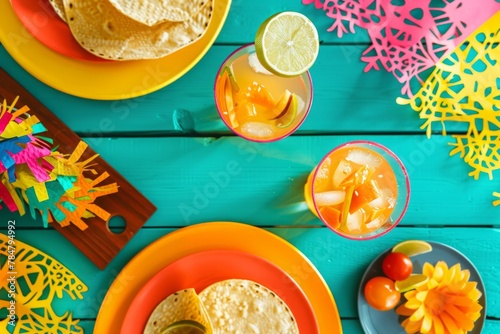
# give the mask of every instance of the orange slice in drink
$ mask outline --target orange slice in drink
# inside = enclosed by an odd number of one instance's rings
[[[275,119],[279,117],[286,111],[289,106],[291,102],[292,96],[293,95],[289,90],[285,90],[285,91],[281,97],[275,105],[273,105],[270,111],[269,119]]]
[[[343,231],[347,232],[351,232],[347,224],[347,220],[349,215],[349,209],[351,204],[352,198],[354,191],[354,186],[350,186],[346,188],[345,200],[342,206],[341,216],[340,227]]]
[[[339,227],[341,214],[340,210],[334,208],[329,206],[324,206],[319,209],[319,211],[323,219],[328,222],[329,225],[334,229]]]
[[[274,99],[271,106],[269,103],[273,97],[264,93],[264,90],[259,90],[260,94],[260,98],[264,103],[261,102],[261,105],[267,105],[269,109],[266,116],[268,120],[275,120],[275,125],[279,128],[284,128],[290,126],[293,122],[296,116],[298,109],[298,99],[296,95],[288,90],[286,90],[278,102],[274,103]],[[267,96],[271,97],[271,99]]]
[[[382,196],[381,192],[376,181],[372,179],[370,181],[366,182],[355,188],[352,199],[349,211],[351,214],[357,211],[366,204]]]
[[[271,108],[275,105],[275,101],[272,95],[267,88],[263,85],[256,82],[253,82],[248,88],[245,94],[245,98],[249,100],[251,103],[258,104],[267,108]]]
[[[226,66],[223,70],[221,75],[219,76],[216,87],[217,87],[217,98],[220,108],[227,113],[230,123],[233,128],[237,128],[239,124],[236,118],[234,98],[236,93],[238,92],[239,88],[231,72],[230,68]]]
[[[285,109],[281,112],[277,118],[275,118],[276,126],[279,128],[284,128],[289,126],[292,124],[296,117],[298,108],[298,100],[296,95],[292,94],[288,104],[287,105]]]

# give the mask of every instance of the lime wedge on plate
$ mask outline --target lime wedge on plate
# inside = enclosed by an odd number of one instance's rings
[[[267,19],[258,29],[255,39],[256,54],[261,64],[270,72],[283,77],[293,77],[305,73],[314,63],[319,52],[319,40],[318,33],[315,26],[307,17],[300,13],[290,11],[286,11],[274,15]]]
[[[145,327],[144,334],[213,334],[212,324],[207,312],[196,291],[192,288],[182,290],[178,291],[171,294],[157,305],[151,314]]]
[[[432,251],[432,246],[428,242],[420,240],[407,240],[397,244],[392,248],[392,252],[399,252],[404,254],[410,257],[426,253]]]
[[[207,330],[205,326],[199,322],[192,320],[183,320],[176,322],[169,325],[160,333],[162,334],[206,334]]]
[[[402,293],[415,289],[420,286],[424,284],[429,280],[428,276],[427,276],[423,274],[411,274],[407,279],[398,281],[395,281],[395,290],[400,292]]]

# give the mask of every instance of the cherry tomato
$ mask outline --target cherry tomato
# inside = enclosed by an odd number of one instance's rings
[[[394,308],[400,301],[401,293],[395,290],[394,281],[386,277],[381,276],[377,276],[370,279],[366,284],[364,288],[364,295],[366,300],[370,306],[380,311],[386,311]]]
[[[403,280],[409,277],[413,270],[413,265],[411,259],[406,255],[402,253],[394,252],[390,252],[384,259],[382,263],[382,268],[385,275],[394,281],[399,280]]]

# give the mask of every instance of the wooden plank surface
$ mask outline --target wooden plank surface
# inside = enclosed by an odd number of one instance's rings
[[[482,276],[487,295],[487,315],[492,320],[500,318],[500,308],[498,304],[500,297],[500,275],[496,267],[500,260],[500,250],[496,244],[500,236],[500,229],[489,228],[458,227],[449,229],[408,227],[399,228],[379,239],[362,242],[354,242],[341,238],[326,228],[283,228],[266,228],[271,232],[289,241],[311,260],[321,273],[333,294],[342,318],[354,319],[358,317],[356,300],[360,280],[366,268],[378,255],[398,242],[411,238],[440,242],[456,248],[472,261]],[[61,304],[74,313],[75,318],[94,319],[106,292],[120,270],[136,253],[154,241],[174,230],[170,228],[146,228],[140,230],[137,235],[111,263],[105,271],[100,271],[76,250],[72,249],[64,238],[54,231],[41,230],[17,230],[17,239],[35,245],[48,254],[54,256],[76,274],[89,288],[83,301],[66,300]]]
[[[16,64],[1,46],[0,56],[3,60],[2,66],[22,84],[33,88],[31,93],[81,136],[100,138],[109,134],[118,135],[154,135],[231,134],[217,116],[213,99],[213,83],[218,67],[227,55],[237,47],[215,45],[191,71],[174,83],[160,90],[142,97],[113,101],[97,101],[73,97],[65,94],[61,94],[32,77]],[[372,133],[423,133],[418,115],[408,105],[402,106],[395,103],[396,98],[401,96],[400,85],[394,77],[386,72],[380,71],[363,72],[364,65],[359,60],[362,50],[357,46],[344,46],[352,56],[347,59],[341,46],[323,46],[317,61],[311,71],[314,88],[313,106],[308,117],[299,130],[299,134],[319,133],[326,134],[367,132]],[[459,124],[451,127],[452,131],[464,131],[464,127]],[[440,134],[440,127],[436,126],[435,131]],[[183,124],[183,128],[178,126],[179,122]]]
[[[363,333],[362,328],[358,320],[354,319],[343,319],[342,322],[344,333],[353,333],[351,334],[359,333]],[[495,334],[500,332],[500,322],[490,320],[486,320],[485,326],[482,334]],[[85,331],[85,333],[92,333],[94,326],[94,321],[88,320],[82,320],[79,324]]]
[[[148,197],[158,209],[145,226],[183,226],[198,222],[222,219],[231,220],[245,219],[252,225],[321,225],[303,204],[303,185],[307,175],[327,152],[339,144],[356,139],[365,139],[380,142],[395,152],[404,162],[409,172],[411,187],[410,207],[400,225],[407,226],[500,226],[499,209],[491,205],[493,192],[500,190],[500,184],[483,176],[478,181],[466,175],[471,169],[456,156],[448,157],[449,148],[442,137],[436,136],[429,139],[422,135],[400,136],[374,135],[353,135],[349,136],[294,136],[278,142],[262,145],[245,141],[237,137],[207,138],[172,137],[164,138],[86,138],[90,145],[140,191]],[[27,218],[22,218],[25,226],[41,226]],[[261,217],[272,218],[271,223]],[[252,205],[240,205],[245,202]]]
[[[449,157],[449,137],[434,135],[430,140],[425,137],[417,114],[407,106],[396,105],[395,99],[400,96],[401,86],[391,74],[383,71],[363,72],[365,65],[359,58],[370,42],[363,28],[342,38],[326,31],[332,22],[312,5],[304,6],[300,0],[254,1],[233,0],[228,19],[215,44],[196,66],[176,82],[147,96],[115,101],[93,101],[63,94],[43,84],[20,67],[0,44],[0,65],[73,130],[158,208],[157,212],[104,270],[100,271],[62,236],[54,230],[39,229],[40,222],[0,211],[0,223],[13,217],[23,224],[17,237],[54,256],[77,274],[90,287],[83,301],[64,300],[57,306],[62,310],[70,310],[87,332],[92,333],[95,319],[108,288],[124,265],[148,244],[178,228],[205,221],[239,221],[263,227],[288,240],[307,256],[319,270],[335,296],[342,319],[343,331],[347,334],[362,333],[356,307],[357,288],[365,268],[378,254],[401,240],[417,238],[441,242],[457,248],[472,260],[483,277],[487,292],[487,320],[483,333],[495,334],[500,332],[500,272],[496,266],[500,261],[500,209],[492,206],[492,192],[500,190],[498,175],[491,181],[484,176],[477,181],[467,176],[470,169],[458,156]],[[233,136],[217,117],[213,100],[213,82],[218,66],[229,53],[240,45],[251,42],[260,23],[269,16],[281,10],[298,10],[309,16],[317,25],[322,43],[318,59],[311,72],[315,89],[313,107],[307,120],[295,135],[277,143],[258,145]],[[306,176],[329,150],[341,143],[354,139],[370,139],[386,145],[402,158],[409,171],[412,193],[409,209],[400,226],[384,237],[366,242],[351,242],[338,237],[323,226],[303,205],[302,187]],[[447,127],[454,132],[464,132],[464,126],[454,124]]]

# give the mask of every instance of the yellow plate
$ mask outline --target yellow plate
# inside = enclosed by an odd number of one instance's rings
[[[0,2],[0,12],[2,16],[0,23],[0,41],[9,53],[25,70],[44,83],[63,92],[80,97],[102,100],[116,100],[140,96],[162,88],[178,79],[194,66],[206,53],[217,37],[225,21],[230,8],[231,0],[215,0],[213,16],[206,32],[199,40],[161,59],[139,61],[91,62],[77,60],[62,55],[47,47],[30,34],[18,19],[11,6],[10,1],[4,0]]]
[[[244,251],[256,255],[273,263],[290,275],[302,289],[312,306],[318,322],[320,333],[337,334],[342,332],[340,317],[332,294],[323,278],[311,262],[295,247],[283,239],[263,229],[246,224],[226,222],[212,222],[199,224],[180,229],[161,238],[147,247],[131,260],[115,279],[102,303],[95,325],[94,334],[106,334],[113,333],[123,321],[131,302],[140,290],[153,276],[167,265],[185,256],[203,251],[220,249]]]

